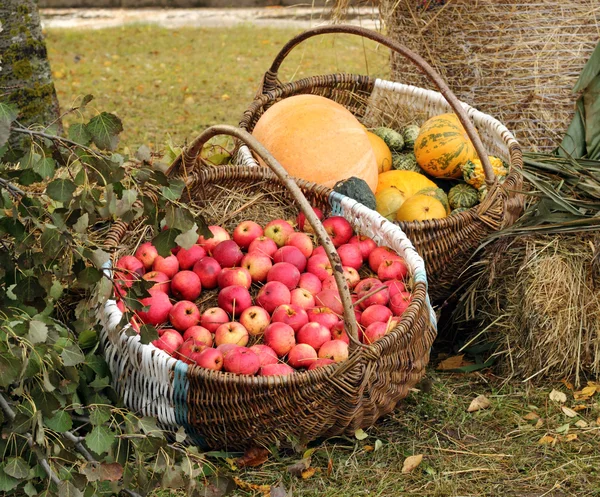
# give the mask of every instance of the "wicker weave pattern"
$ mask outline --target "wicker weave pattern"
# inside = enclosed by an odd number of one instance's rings
[[[357,231],[374,237],[379,243],[389,245],[406,258],[414,282],[412,302],[398,326],[390,333],[372,345],[358,348],[347,361],[308,372],[279,377],[248,377],[190,367],[150,345],[141,345],[138,336],[126,337],[123,333],[115,339],[113,331],[121,316],[114,301],[109,301],[100,313],[104,329],[102,341],[115,386],[127,405],[143,414],[155,417],[163,427],[174,429],[183,426],[194,444],[212,447],[242,448],[252,444],[280,444],[288,446],[299,440],[307,440],[349,432],[372,425],[381,416],[391,411],[424,374],[429,358],[429,352],[436,335],[435,316],[427,298],[427,282],[424,263],[402,231],[379,215],[354,201],[315,184],[297,181],[312,204],[323,209],[325,213],[335,212],[345,216]],[[201,206],[222,193],[222,187],[245,189],[251,186],[258,191],[276,192],[283,203],[295,204],[275,175],[265,168],[217,167],[187,174],[190,198],[183,199]],[[114,237],[121,246],[132,246],[137,240],[128,239],[128,233],[117,226]]]

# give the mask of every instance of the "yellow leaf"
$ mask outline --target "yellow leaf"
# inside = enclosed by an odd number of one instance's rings
[[[552,445],[556,443],[556,439],[553,437],[549,435],[544,435],[538,442],[538,444],[543,445],[548,445],[552,444]]]
[[[565,406],[561,406],[561,409],[564,414],[568,417],[572,418],[577,416],[577,413],[572,409]]]
[[[310,467],[303,471],[302,471],[301,475],[302,479],[306,479],[310,478],[314,475],[317,470],[318,469],[314,467]]]
[[[236,460],[233,458],[225,458],[225,460],[229,465],[231,469],[231,470],[235,471],[238,469],[235,463],[236,463]]]
[[[550,400],[560,403],[564,403],[567,399],[566,394],[557,390],[553,389],[550,393],[549,396]]]
[[[589,424],[585,421],[580,419],[575,424],[576,427],[581,428],[586,428],[588,425]]]
[[[226,101],[230,99],[230,96],[228,94],[224,94],[221,96],[221,100],[224,101]]]
[[[489,408],[491,404],[491,402],[483,395],[479,395],[472,401],[467,410],[469,412],[475,412],[480,410]]]
[[[541,417],[536,413],[534,412],[530,412],[524,416],[523,419],[530,421],[537,420]]]
[[[588,399],[594,395],[597,391],[600,391],[595,385],[589,385],[589,383],[588,382],[588,386],[584,387],[582,390],[574,392],[574,398],[577,400],[584,400]]]
[[[584,410],[588,408],[589,407],[584,404],[579,404],[575,406],[573,406],[573,410],[577,412],[578,411]]]
[[[369,452],[374,451],[374,447],[370,445],[367,445],[363,447],[363,449],[365,452]]]
[[[419,466],[423,459],[422,453],[417,455],[409,456],[404,461],[402,469],[402,473],[405,474],[409,473]]]
[[[572,383],[564,379],[560,381],[565,385],[565,387],[569,390],[573,390],[574,388]]]
[[[440,362],[437,367],[438,370],[448,370],[455,369],[462,366],[466,365],[465,361],[463,360],[464,354],[461,355],[453,356],[446,359]]]
[[[365,431],[361,429],[357,429],[355,432],[355,438],[358,440],[363,440],[367,438],[368,436],[368,435]]]
[[[568,442],[578,439],[576,438],[578,438],[577,434],[569,434],[563,439]]]
[[[233,480],[238,487],[243,490],[249,492],[254,491],[258,491],[266,496],[270,495],[271,491],[271,485],[261,485],[249,483],[244,481],[237,477],[233,477]]]
[[[544,423],[543,419],[541,418],[540,418],[535,425],[535,428],[538,429],[542,427]]]

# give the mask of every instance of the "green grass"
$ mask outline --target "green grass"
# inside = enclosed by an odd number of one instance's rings
[[[286,468],[303,457],[301,453],[275,453],[259,468],[234,470],[224,460],[212,460],[221,475],[257,485],[283,485],[294,496],[352,497],[364,495],[388,497],[404,495],[441,496],[600,496],[600,394],[584,402],[576,401],[563,385],[506,382],[489,372],[465,375],[443,374],[435,370],[435,358],[430,368],[428,388],[411,394],[394,412],[366,431],[369,437],[361,441],[353,437],[337,438],[313,444],[312,466],[318,470],[307,480],[291,475]],[[207,126],[218,123],[236,124],[254,96],[262,76],[280,47],[298,31],[244,27],[232,29],[182,29],[173,31],[144,26],[94,31],[49,31],[47,41],[59,98],[65,110],[86,93],[96,96],[92,104],[97,110],[115,112],[125,121],[122,145],[134,150],[142,143],[161,150],[170,137],[176,145],[191,139]],[[311,40],[292,53],[281,75],[282,80],[338,71],[386,76],[389,72],[387,52],[344,35]],[[585,406],[574,419],[567,417],[558,404],[547,397],[553,388],[565,390],[568,407]],[[489,409],[473,413],[466,412],[471,400],[482,393],[492,401]],[[404,458],[416,454],[424,454],[423,464],[409,474],[401,474]],[[246,486],[228,495],[248,496],[264,495]],[[187,495],[161,489],[155,496]],[[556,441],[546,446],[538,442],[546,434]],[[538,413],[541,421],[524,419],[530,412]],[[583,419],[588,425],[581,429],[574,424]]]

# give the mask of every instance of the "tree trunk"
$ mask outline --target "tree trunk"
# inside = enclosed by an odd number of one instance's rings
[[[52,78],[36,0],[0,0],[0,101],[14,104],[19,110],[19,122],[25,126],[36,124],[47,126],[52,123],[56,123],[61,131],[60,114],[58,102]]]

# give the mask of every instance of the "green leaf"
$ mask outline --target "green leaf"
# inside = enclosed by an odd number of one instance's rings
[[[167,200],[174,201],[179,199],[185,187],[185,183],[183,180],[176,178],[169,180],[169,185],[162,188],[162,194]]]
[[[118,144],[118,134],[122,132],[123,128],[121,120],[116,115],[105,112],[103,112],[93,118],[87,123],[86,128],[87,132],[91,135],[93,141],[99,149],[114,151],[116,149]]]
[[[0,120],[0,147],[4,152],[4,147],[6,143],[7,143],[10,136],[11,124],[8,122],[4,120]]]
[[[41,343],[46,341],[48,334],[48,328],[46,324],[40,321],[36,320],[31,320],[29,324],[29,330],[28,337],[29,341],[33,344]]]
[[[177,229],[183,232],[192,228],[194,224],[194,220],[189,210],[170,204],[165,207],[165,223],[170,228]]]
[[[152,243],[157,250],[159,255],[163,257],[168,257],[171,253],[171,249],[177,246],[175,239],[181,234],[181,230],[170,228],[160,232],[158,235],[153,238]]]
[[[6,474],[4,470],[5,462],[0,465],[0,492],[4,492],[7,494],[18,486],[19,480],[10,476],[10,475]]]
[[[27,477],[29,473],[30,468],[28,464],[23,458],[19,457],[10,457],[6,459],[6,463],[4,467],[4,472],[8,475],[18,479],[23,479]]]
[[[111,412],[111,408],[103,406],[99,406],[94,408],[90,414],[90,422],[93,426],[97,426],[104,425],[108,421],[109,421],[112,415]]]
[[[129,190],[124,190],[120,199],[116,200],[116,206],[114,214],[118,217],[122,217],[131,211],[134,203],[137,199],[137,191],[131,189]]]
[[[73,224],[73,228],[76,232],[81,234],[85,233],[89,225],[89,216],[87,212],[86,212],[78,218],[76,222]]]
[[[87,329],[89,330],[85,330],[79,334],[78,339],[79,346],[83,349],[88,349],[95,346],[98,342],[98,336],[96,331],[92,329]]]
[[[13,291],[15,295],[22,303],[39,306],[41,299],[41,304],[45,305],[42,298],[46,295],[45,289],[40,284],[37,278],[30,276],[28,276],[18,282]]]
[[[11,123],[17,118],[19,111],[15,105],[2,102],[0,102],[0,120],[2,120]]]
[[[86,146],[90,144],[92,139],[91,135],[87,130],[85,125],[81,123],[75,123],[70,126],[68,132],[68,138],[73,141],[79,144]]]
[[[19,376],[21,368],[21,361],[16,358],[9,351],[8,355],[0,355],[0,387],[6,388],[14,382]]]
[[[91,266],[88,266],[77,274],[77,280],[78,284],[84,288],[89,288],[96,284],[102,277],[102,272],[96,268]]]
[[[111,430],[104,426],[96,426],[85,438],[87,446],[94,452],[98,454],[102,454],[108,451],[116,439],[115,434]]]
[[[143,417],[138,420],[138,426],[141,431],[147,435],[162,438],[164,437],[163,431],[158,428],[156,419],[151,417]]]
[[[82,108],[86,106],[94,99],[94,96],[91,94],[86,94],[82,99],[82,101],[80,105]]]
[[[45,418],[44,422],[47,427],[52,430],[61,433],[71,430],[73,424],[72,419],[68,412],[61,410],[57,410],[52,417]]]
[[[68,367],[71,366],[75,366],[84,362],[85,358],[83,353],[78,345],[74,343],[71,343],[65,347],[60,354],[63,361],[64,366]]]
[[[41,181],[42,180],[41,176],[40,176],[31,169],[26,169],[20,174],[18,179],[20,184],[24,186],[28,186]]]
[[[76,189],[75,184],[71,180],[65,179],[57,179],[49,183],[46,190],[47,195],[52,199],[59,202],[66,203],[70,202]]]
[[[76,487],[72,481],[61,481],[58,487],[58,497],[83,497],[83,493]]]
[[[141,145],[138,149],[135,154],[136,159],[143,162],[150,162],[150,161],[152,157],[150,148],[146,145]]]
[[[51,157],[47,157],[37,162],[33,166],[33,171],[37,173],[42,179],[50,178],[54,176],[56,165],[55,161]]]
[[[150,325],[145,324],[140,327],[140,342],[143,344],[147,344],[155,340],[159,337],[158,333],[155,327]]]
[[[198,234],[196,224],[191,229],[178,235],[175,240],[178,245],[184,249],[188,250],[197,243],[199,235]]]
[[[109,386],[110,386],[110,380],[108,376],[102,376],[104,377],[97,376],[93,381],[89,383],[89,387],[93,388],[97,390],[101,390]]]

